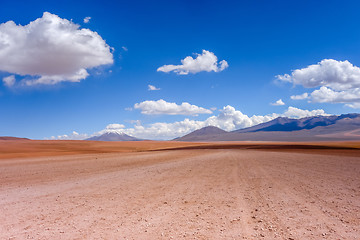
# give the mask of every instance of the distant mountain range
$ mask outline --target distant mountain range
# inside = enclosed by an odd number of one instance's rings
[[[292,119],[284,117],[280,117],[268,122],[249,127],[228,132],[214,126],[209,126],[199,129],[179,138],[173,139],[176,141],[204,142],[215,141],[352,141],[350,140],[360,141],[360,114],[353,113],[351,114],[345,114],[338,116],[334,115],[330,116],[320,116],[308,117],[300,119]],[[86,139],[92,141],[139,141],[143,140],[128,135],[124,133],[107,132],[99,136],[96,136]],[[26,138],[20,138],[5,136],[0,136],[0,140],[30,140]]]
[[[317,116],[298,119],[292,119],[284,117],[280,117],[268,122],[247,128],[236,130],[231,132],[227,132],[216,127],[207,127],[197,130],[182,137],[174,139],[178,141],[331,141],[360,140],[360,114],[354,114],[345,114],[338,116],[334,115],[330,116]]]
[[[128,135],[124,133],[107,132],[99,136],[95,136],[87,139],[85,140],[98,141],[140,141],[142,140]]]

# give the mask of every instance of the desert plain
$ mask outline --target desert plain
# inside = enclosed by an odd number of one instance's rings
[[[285,143],[257,142],[196,143],[143,141],[139,142],[48,141],[17,140],[0,140],[0,239],[289,239],[360,239],[360,142]]]

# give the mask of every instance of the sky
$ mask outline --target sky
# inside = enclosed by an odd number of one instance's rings
[[[260,0],[236,1],[39,1],[0,1],[0,136],[12,136],[36,139],[82,139],[108,132],[123,133],[145,139],[167,140],[184,135],[199,128],[212,125],[228,131],[248,127],[280,117],[299,118],[318,115],[357,113],[360,108],[360,1],[309,0],[275,1]]]

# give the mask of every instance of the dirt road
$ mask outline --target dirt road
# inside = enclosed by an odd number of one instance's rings
[[[360,239],[360,157],[303,153],[226,149],[197,149],[131,153],[113,153],[42,157],[19,159],[4,159],[0,161],[0,239],[289,239]]]

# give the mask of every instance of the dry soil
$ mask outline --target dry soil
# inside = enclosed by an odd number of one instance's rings
[[[23,151],[25,143],[14,153],[17,143],[12,143],[13,150],[3,151],[0,157],[0,239],[289,239],[360,239],[360,159],[359,150],[343,149],[309,149],[278,147],[250,147],[213,147],[217,144],[197,144],[198,148],[187,149],[183,146],[195,146],[189,143],[185,144],[165,143],[165,147],[173,150],[162,150],[158,143],[145,147],[144,143],[120,143],[109,151],[93,152],[93,148],[69,151],[61,151],[54,145],[41,145],[43,150]],[[1,148],[6,149],[7,143],[3,143]]]

